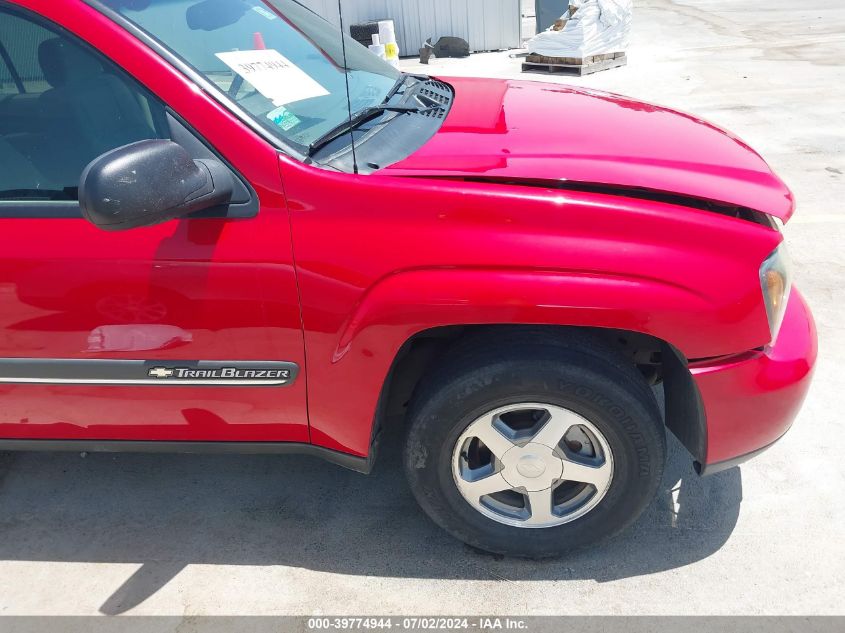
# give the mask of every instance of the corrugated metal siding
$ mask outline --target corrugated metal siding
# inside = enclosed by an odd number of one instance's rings
[[[401,56],[415,56],[427,38],[431,38],[435,41],[442,36],[456,36],[467,40],[472,51],[498,50],[519,47],[521,19],[520,0],[342,0],[344,25],[348,31],[349,24],[381,19],[394,19]],[[298,0],[337,26],[339,21],[337,0]]]

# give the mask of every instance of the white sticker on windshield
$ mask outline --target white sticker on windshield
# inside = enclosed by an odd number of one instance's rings
[[[217,53],[216,56],[264,96],[272,101],[274,105],[279,106],[311,98],[328,95],[329,93],[325,88],[277,51],[272,49],[237,51]]]

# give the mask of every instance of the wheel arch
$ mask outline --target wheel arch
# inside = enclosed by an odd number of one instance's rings
[[[662,385],[662,400],[656,395],[666,426],[685,446],[697,464],[704,462],[707,446],[706,418],[699,393],[688,367],[688,361],[676,347],[657,337],[625,329],[554,325],[495,324],[491,325],[448,326],[429,328],[418,332],[406,340],[395,357],[382,386],[373,426],[373,443],[377,442],[380,433],[387,428],[404,423],[407,405],[438,359],[462,344],[469,338],[488,339],[492,342],[521,333],[546,338],[564,339],[586,334],[597,339],[629,359],[640,371],[649,383]]]

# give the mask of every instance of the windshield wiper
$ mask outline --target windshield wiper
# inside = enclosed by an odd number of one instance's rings
[[[401,73],[399,77],[383,99],[382,104],[387,104],[392,97],[396,94],[410,76],[409,74],[405,73]]]
[[[386,112],[409,113],[423,113],[444,107],[439,105],[424,107],[416,105],[389,105],[384,103],[377,106],[370,106],[358,111],[316,139],[309,145],[308,152],[309,157],[334,140],[345,134],[349,133],[365,122]]]
[[[382,104],[387,104],[394,95],[404,86],[408,79],[414,79],[418,81],[424,81],[429,79],[429,77],[422,75],[418,75],[402,72],[399,77],[383,99]]]

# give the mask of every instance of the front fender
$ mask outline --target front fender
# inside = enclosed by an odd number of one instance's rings
[[[536,186],[336,174],[280,157],[280,166],[290,214],[305,341],[311,438],[316,445],[367,455],[379,394],[397,353],[409,338],[424,330],[445,326],[496,324],[582,326],[616,328],[648,334],[668,342],[688,358],[710,357],[740,352],[766,344],[769,332],[758,276],[759,265],[782,239],[776,230],[746,220],[666,202]]]

